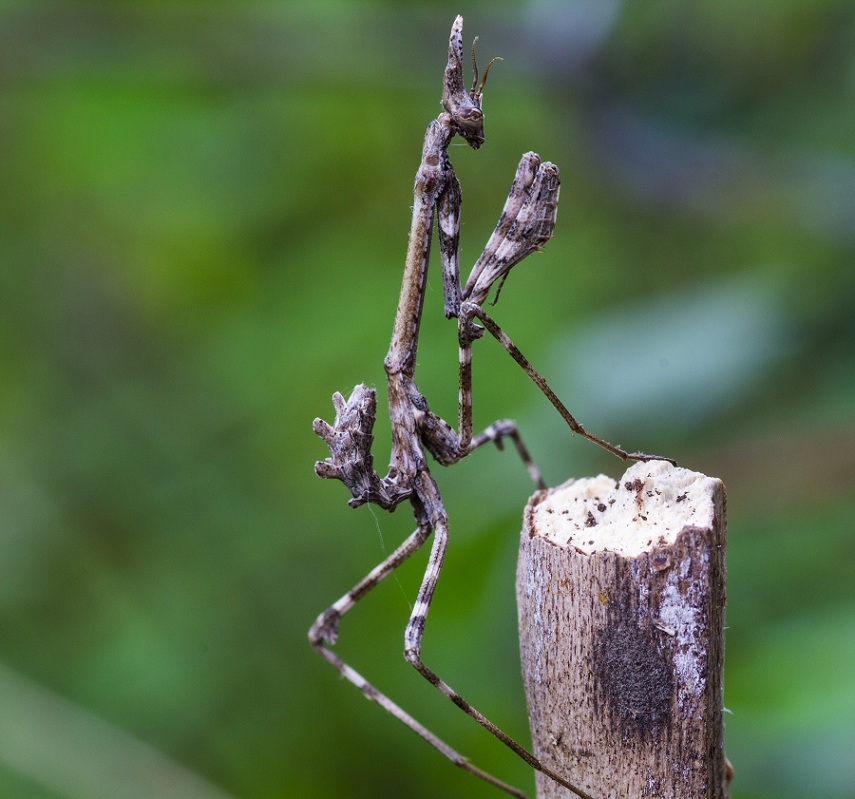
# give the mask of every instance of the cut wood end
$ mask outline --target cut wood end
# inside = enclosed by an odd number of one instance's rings
[[[584,554],[602,551],[611,551],[631,558],[657,547],[672,544],[685,527],[708,528],[713,524],[716,492],[722,487],[720,480],[662,461],[633,463],[618,482],[604,475],[570,481],[547,492],[534,507],[529,530],[560,547],[572,547]]]

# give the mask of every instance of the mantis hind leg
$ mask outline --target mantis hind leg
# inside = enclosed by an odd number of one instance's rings
[[[334,644],[338,635],[338,626],[341,619],[365,595],[420,548],[430,534],[432,528],[424,522],[396,550],[335,603],[320,615],[309,632],[309,640],[314,649],[346,679],[355,686],[371,701],[376,703],[427,742],[458,767],[518,799],[526,799],[524,793],[473,765],[463,756],[423,726],[397,704],[367,681],[364,677],[330,649],[328,645]],[[419,595],[416,607],[420,607],[423,591]]]

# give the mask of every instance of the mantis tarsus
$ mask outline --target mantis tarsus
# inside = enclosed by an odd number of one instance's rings
[[[500,219],[463,288],[460,283],[458,245],[460,188],[446,150],[456,134],[476,150],[484,143],[482,93],[489,66],[479,86],[473,46],[474,81],[470,90],[464,88],[462,70],[462,17],[457,16],[451,31],[440,115],[427,128],[415,185],[412,223],[402,285],[390,348],[385,359],[393,449],[388,474],[381,478],[373,468],[372,444],[377,392],[363,384],[357,385],[346,402],[339,392],[332,397],[337,415],[332,426],[317,418],[313,429],[329,446],[331,457],[314,466],[319,477],[340,479],[350,490],[352,508],[368,502],[391,511],[406,499],[411,505],[418,528],[391,554],[318,618],[308,634],[312,646],[354,685],[442,753],[456,765],[513,796],[525,798],[525,794],[471,764],[364,679],[329,648],[336,640],[340,619],[364,596],[434,535],[429,561],[405,633],[404,657],[431,684],[530,765],[584,799],[591,796],[550,769],[480,713],[421,661],[421,644],[426,618],[447,548],[448,521],[439,490],[429,471],[426,452],[442,465],[453,465],[482,445],[493,441],[501,448],[506,437],[513,442],[537,487],[546,488],[512,421],[501,419],[473,437],[471,383],[471,343],[488,331],[522,367],[575,432],[625,460],[652,460],[660,457],[627,452],[589,433],[580,425],[482,306],[495,283],[502,284],[512,267],[550,240],[556,219],[559,190],[559,169],[530,152],[522,157]],[[446,317],[458,319],[459,359],[458,431],[430,410],[414,379],[419,328],[422,314],[434,216],[437,216]]]

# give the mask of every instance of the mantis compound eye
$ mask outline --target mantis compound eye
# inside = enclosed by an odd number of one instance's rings
[[[458,108],[456,116],[456,121],[463,127],[476,129],[483,125],[483,113],[476,106]]]
[[[484,142],[483,124],[484,116],[481,110],[473,104],[469,105],[463,105],[460,106],[452,111],[452,118],[460,134],[475,150]]]

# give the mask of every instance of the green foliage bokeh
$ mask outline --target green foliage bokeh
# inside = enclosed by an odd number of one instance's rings
[[[630,448],[664,453],[727,484],[730,530],[726,688],[728,753],[736,768],[733,799],[855,798],[855,597],[852,590],[855,373],[855,12],[847,2],[352,2],[152,2],[3,2],[0,6],[0,698],[0,795],[25,799],[187,797],[276,798],[494,796],[494,791],[457,770],[345,684],[309,648],[304,634],[316,616],[404,538],[412,523],[404,507],[392,516],[348,510],[344,489],[312,475],[325,447],[310,431],[313,417],[332,418],[330,395],[364,381],[380,388],[408,230],[412,183],[425,126],[437,112],[449,25],[462,12],[483,56],[502,55],[486,89],[487,143],[478,153],[457,146],[450,151],[463,187],[462,264],[473,263],[493,226],[521,152],[534,149],[563,170],[558,229],[545,252],[513,273],[493,314],[590,430]],[[523,741],[528,738],[516,647],[513,583],[519,515],[531,488],[515,457],[490,449],[437,476],[450,512],[452,542],[425,639],[425,660],[487,715]],[[533,792],[530,772],[410,671],[401,657],[402,633],[425,561],[415,557],[342,625],[342,655],[477,764]],[[571,436],[537,391],[499,348],[484,340],[475,349],[475,426],[516,417],[549,482],[624,467]],[[456,419],[456,335],[441,313],[441,281],[431,276],[419,362],[420,385],[437,412]],[[375,432],[378,470],[388,456],[387,417],[382,409]]]

